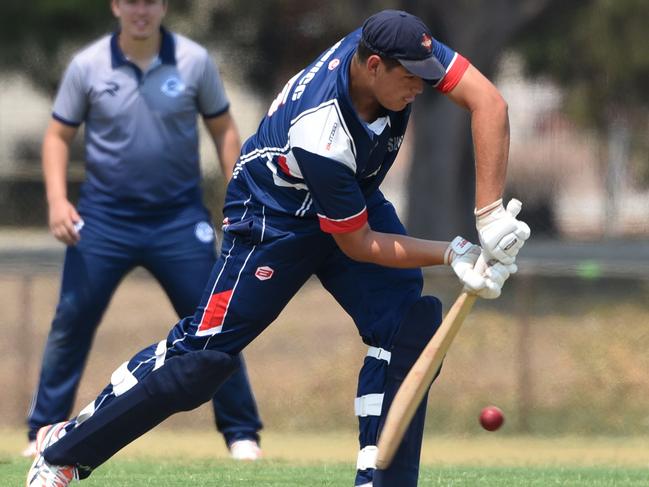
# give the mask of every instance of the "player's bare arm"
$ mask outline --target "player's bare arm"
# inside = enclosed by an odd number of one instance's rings
[[[493,299],[499,297],[504,283],[512,273],[517,272],[515,264],[505,265],[499,262],[484,263],[485,268],[478,269],[476,264],[481,253],[481,248],[461,237],[456,237],[452,242],[424,240],[404,235],[384,233],[373,231],[367,223],[362,227],[352,232],[332,234],[341,251],[351,259],[394,268],[411,268],[438,265],[450,265],[465,289],[487,299]]]
[[[457,85],[447,96],[459,105],[470,111],[475,154],[476,174],[476,208],[483,208],[501,198],[503,193],[509,152],[509,125],[507,104],[495,86],[478,70],[474,66],[470,65]]]
[[[476,224],[481,245],[487,255],[487,259],[495,259],[507,265],[513,264],[519,250],[530,235],[530,228],[523,222],[515,218],[520,211],[519,202],[506,210],[502,202],[509,152],[509,126],[507,104],[495,86],[474,67],[470,65],[458,84],[448,95],[454,102],[470,111],[475,154],[476,178],[475,204]]]
[[[77,132],[77,128],[66,125],[52,118],[45,134],[42,149],[42,162],[49,213],[48,219],[51,233],[59,240],[67,245],[74,245],[79,239],[79,234],[73,225],[80,220],[80,217],[75,208],[67,198],[67,169],[69,157],[69,148],[72,141]]]
[[[234,119],[228,111],[223,114],[215,117],[204,119],[205,126],[210,134],[215,145],[217,152],[221,169],[227,181],[231,178],[234,166],[240,153],[241,143],[239,132]]]
[[[382,265],[387,267],[404,268],[413,268],[444,264],[444,254],[450,242],[423,240],[408,236],[378,232],[371,229],[367,223],[364,226],[353,232],[332,234],[336,243],[347,256],[354,260]]]

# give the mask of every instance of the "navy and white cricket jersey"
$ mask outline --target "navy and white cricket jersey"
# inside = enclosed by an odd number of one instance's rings
[[[200,173],[197,118],[198,112],[208,119],[228,111],[229,104],[217,68],[203,47],[184,37],[163,29],[160,54],[145,72],[129,61],[119,47],[117,34],[102,38],[77,54],[68,67],[54,103],[53,117],[71,127],[85,123],[86,180],[82,188],[82,204],[138,211],[144,208],[162,208],[200,199]]]
[[[324,232],[337,233],[353,231],[363,226],[367,220],[366,201],[378,188],[395,159],[403,139],[410,114],[410,106],[399,112],[386,111],[384,116],[369,124],[362,120],[355,111],[349,93],[349,67],[361,36],[360,28],[338,42],[290,80],[272,104],[255,135],[248,139],[243,147],[241,156],[234,170],[234,179],[246,185],[254,199],[264,206],[266,213],[276,213],[311,219],[318,218],[320,227]],[[433,83],[439,91],[448,92],[456,86],[469,64],[467,60],[439,41],[434,40],[433,52],[446,70],[445,76]]]

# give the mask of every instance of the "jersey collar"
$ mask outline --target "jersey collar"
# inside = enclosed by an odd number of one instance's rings
[[[160,51],[158,55],[161,63],[163,64],[176,65],[175,49],[175,42],[172,34],[163,27],[161,27],[160,30],[162,35]],[[113,69],[129,64],[128,60],[119,46],[118,38],[120,31],[118,30],[112,34],[110,43],[111,53],[111,60]]]

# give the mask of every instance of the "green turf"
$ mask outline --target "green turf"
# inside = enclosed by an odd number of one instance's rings
[[[84,487],[121,487],[132,486],[177,487],[190,485],[194,487],[233,486],[277,487],[318,486],[352,486],[353,466],[337,464],[295,464],[273,461],[263,461],[253,464],[242,464],[225,461],[220,462],[200,460],[189,463],[130,460],[119,460],[109,462],[81,484],[72,484]],[[435,467],[427,466],[422,469],[419,486],[469,487],[550,486],[575,487],[646,486],[649,478],[649,469],[607,468],[534,468],[450,467]],[[19,486],[23,484],[28,463],[24,460],[2,459],[0,463],[0,486]]]

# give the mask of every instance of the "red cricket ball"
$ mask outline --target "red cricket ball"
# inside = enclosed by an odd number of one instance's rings
[[[504,416],[502,410],[495,406],[489,406],[484,408],[483,408],[480,414],[479,419],[481,426],[486,430],[491,431],[495,431],[499,429],[504,422]]]

